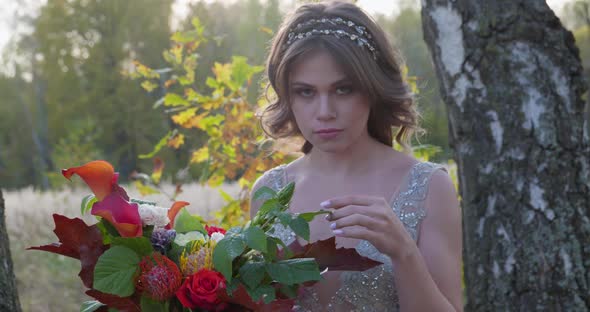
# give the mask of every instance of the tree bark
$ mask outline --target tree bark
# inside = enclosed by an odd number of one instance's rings
[[[577,48],[572,34],[563,28],[559,20],[543,0],[504,0],[492,1],[470,0],[422,0],[422,19],[425,37],[433,58],[443,98],[448,108],[449,138],[458,168],[464,227],[464,250],[463,254],[467,311],[590,311],[590,153],[588,128],[584,126],[584,100],[582,96],[586,89]]]
[[[17,312],[21,311],[15,279],[9,246],[9,242],[6,224],[5,221],[5,209],[4,200],[2,196],[2,192],[0,189],[0,311],[6,311]]]

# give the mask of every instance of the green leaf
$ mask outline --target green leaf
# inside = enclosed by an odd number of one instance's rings
[[[289,226],[293,231],[297,235],[303,238],[307,241],[309,241],[310,231],[308,222],[300,216],[298,216],[290,220]]]
[[[289,227],[292,219],[292,215],[289,213],[275,210],[271,212],[271,215],[276,216],[279,220],[281,224],[287,227],[288,225]]]
[[[97,226],[101,232],[103,239],[103,244],[110,244],[113,237],[120,237],[120,235],[116,229],[111,223],[104,219],[100,218],[100,220],[97,224]]]
[[[263,216],[267,214],[272,211],[280,211],[282,207],[276,198],[272,198],[264,202],[261,206],[257,214]]]
[[[114,246],[123,246],[128,248],[132,250],[137,253],[141,257],[146,256],[152,254],[154,250],[149,239],[145,237],[116,237],[112,239],[111,244]]]
[[[232,263],[235,258],[242,254],[246,247],[246,243],[242,235],[238,235],[227,233],[225,237],[217,243],[213,253],[213,263],[215,270],[223,274],[228,282],[231,282],[232,278]]]
[[[303,213],[298,214],[298,216],[304,219],[305,221],[310,222],[318,215],[325,214],[330,214],[331,212],[327,210],[320,210],[318,211]]]
[[[281,239],[274,237],[268,237],[272,239],[273,239],[276,245],[281,245],[283,254],[283,258],[290,258],[293,256],[293,252],[291,250]]]
[[[210,115],[208,116],[203,118],[200,123],[204,130],[208,132],[211,131],[212,128],[217,127],[225,120],[225,116],[221,115]]]
[[[299,285],[295,284],[297,285],[281,285],[280,290],[280,292],[287,296],[289,298],[296,298],[298,294],[297,292],[298,292]]]
[[[144,312],[168,312],[168,301],[157,301],[150,298],[144,295],[142,295],[140,301],[141,311]]]
[[[105,305],[98,301],[95,300],[91,301],[87,301],[81,304],[80,312],[91,312],[95,311],[102,306],[106,306]]]
[[[98,201],[94,194],[91,194],[84,197],[81,204],[81,215],[85,215],[87,212],[91,210],[93,204]]]
[[[264,231],[260,227],[256,226],[251,226],[246,228],[243,234],[246,240],[247,245],[251,248],[262,252],[266,252],[267,248],[267,237]]]
[[[126,247],[120,246],[113,246],[102,254],[99,258],[95,266],[93,288],[104,293],[125,297],[130,296],[134,291],[134,278],[139,268],[140,257],[132,250]]]
[[[138,155],[139,160],[140,159],[145,159],[154,157],[164,146],[166,146],[168,139],[177,131],[170,131],[159,141],[151,152],[147,154],[142,154]]]
[[[213,77],[208,77],[206,80],[206,85],[211,88],[213,89],[217,89],[221,87],[221,84],[216,81]]]
[[[171,38],[173,41],[181,43],[187,43],[193,41],[195,41],[199,39],[199,33],[194,30],[190,30],[192,31],[180,32],[175,32]]]
[[[278,250],[277,242],[271,237],[266,237],[267,243],[267,250],[264,254],[265,259],[272,261],[276,259],[277,258]]]
[[[262,186],[255,192],[253,196],[253,200],[257,200],[261,199],[262,196],[268,196],[268,198],[272,198],[276,196],[277,193],[271,188],[267,186]]]
[[[234,200],[234,198],[226,192],[221,189],[219,189],[220,194],[225,201],[228,202],[233,202]]]
[[[291,285],[303,283],[309,281],[316,281],[320,280],[320,272],[317,264],[313,258],[299,258],[295,259],[282,260],[275,263],[266,263],[266,270],[271,277],[276,281],[282,284]]]
[[[263,279],[266,273],[265,266],[265,262],[246,262],[239,270],[240,278],[247,287],[253,289],[257,287]]]
[[[202,224],[199,217],[193,216],[190,214],[186,208],[182,208],[178,214],[175,220],[174,228],[177,233],[185,233],[193,231],[198,231],[204,234],[208,234],[207,233]]]
[[[275,300],[276,296],[275,295],[275,288],[269,285],[262,285],[253,289],[247,288],[246,289],[253,301],[257,302],[262,298],[264,299],[264,303],[267,304]]]
[[[278,192],[277,196],[279,203],[285,206],[287,206],[289,203],[291,199],[294,192],[295,186],[295,182],[291,182],[283,188]]]
[[[141,83],[142,88],[146,90],[147,92],[151,92],[160,85],[158,85],[158,84],[148,80],[146,80]]]
[[[167,106],[171,106],[175,107],[176,106],[186,106],[190,105],[190,104],[186,99],[179,95],[174,93],[167,93],[165,96],[164,101],[164,105]]]

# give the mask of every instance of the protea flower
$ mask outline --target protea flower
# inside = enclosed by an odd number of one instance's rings
[[[184,276],[189,276],[194,274],[202,269],[206,269],[211,270],[213,266],[212,258],[214,249],[216,245],[216,241],[210,240],[204,240],[206,241],[198,240],[200,241],[193,241],[187,253],[187,249],[185,249],[181,255],[180,260],[180,268]]]
[[[163,301],[171,298],[182,284],[182,276],[180,270],[173,261],[159,253],[155,253],[144,257],[139,264],[141,272],[137,282],[137,289],[144,293],[148,297],[154,300]]]

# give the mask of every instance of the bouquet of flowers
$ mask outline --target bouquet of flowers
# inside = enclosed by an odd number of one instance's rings
[[[364,270],[380,264],[357,254],[353,249],[335,248],[334,238],[301,246],[296,241],[288,246],[272,235],[276,224],[280,224],[291,229],[296,234],[309,242],[309,223],[314,217],[327,211],[293,214],[287,210],[294,188],[292,183],[277,192],[264,186],[254,194],[255,199],[264,196],[266,200],[255,217],[245,225],[227,230],[206,224],[201,217],[190,214],[186,208],[189,202],[177,201],[169,208],[158,207],[156,203],[129,198],[125,190],[117,184],[118,175],[110,163],[103,161],[92,161],[82,166],[62,170],[62,174],[69,179],[74,175],[79,175],[94,193],[83,199],[81,207],[82,214],[89,212],[99,220],[96,224],[88,225],[79,218],[72,219],[54,213],[55,233],[60,242],[28,249],[47,251],[79,259],[81,263],[80,279],[87,288],[86,294],[96,299],[83,303],[81,311],[242,311],[288,311],[292,309],[299,291],[321,279],[321,272],[328,270]]]

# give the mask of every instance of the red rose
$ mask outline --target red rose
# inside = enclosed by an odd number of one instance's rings
[[[218,272],[206,269],[201,269],[196,273],[188,277],[177,291],[176,295],[183,306],[191,309],[198,308],[213,311],[222,311],[226,306],[217,295],[218,290],[226,289],[226,282],[224,276]]]
[[[214,233],[217,232],[221,233],[225,235],[226,234],[226,230],[222,228],[218,227],[205,225],[205,228],[209,236],[210,236]]]

